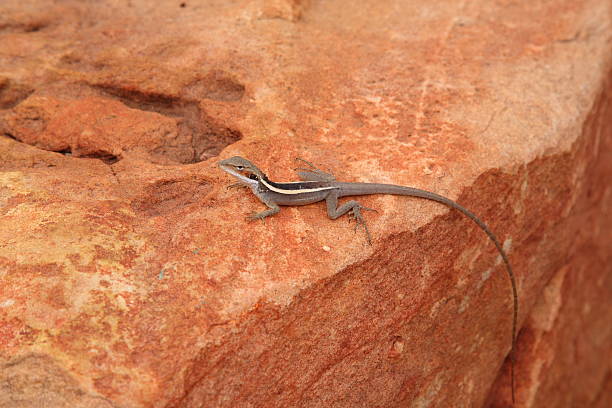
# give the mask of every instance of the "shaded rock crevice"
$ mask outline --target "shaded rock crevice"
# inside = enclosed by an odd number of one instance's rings
[[[192,164],[217,155],[222,149],[243,137],[239,131],[218,123],[201,109],[198,102],[167,96],[120,89],[104,90],[113,98],[89,97],[77,99],[62,99],[32,95],[13,108],[0,113],[0,131],[18,141],[43,149],[71,155],[76,158],[97,158],[108,164],[114,163],[133,152],[147,153],[150,161],[162,164]],[[146,124],[150,119],[156,117],[158,121]],[[66,131],[65,126],[68,121],[70,130]]]

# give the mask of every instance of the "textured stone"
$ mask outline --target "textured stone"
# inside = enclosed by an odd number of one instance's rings
[[[248,223],[243,217],[261,207],[254,196],[226,188],[230,178],[215,167],[218,160],[238,153],[258,163],[274,179],[293,179],[294,156],[311,160],[343,180],[389,182],[428,189],[455,199],[482,217],[504,243],[519,280],[521,328],[517,355],[518,407],[609,406],[612,371],[612,100],[612,6],[606,1],[459,2],[385,1],[244,0],[227,2],[3,0],[0,9],[0,407],[78,406],[83,407],[291,407],[509,406],[510,287],[494,247],[472,222],[438,204],[404,197],[374,196],[361,199],[379,212],[366,214],[375,241],[371,247],[345,220],[328,220],[322,204],[286,209],[264,223]]]

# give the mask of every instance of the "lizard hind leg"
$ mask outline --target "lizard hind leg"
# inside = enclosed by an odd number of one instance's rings
[[[326,199],[328,217],[334,220],[347,213],[356,221],[355,230],[356,231],[358,227],[362,226],[366,234],[367,243],[371,245],[371,236],[366,222],[361,213],[362,210],[375,211],[377,210],[362,206],[357,200],[351,200],[338,207],[338,198],[336,194],[330,194]]]
[[[367,223],[363,217],[361,211],[364,210],[377,212],[377,210],[363,206],[359,203],[350,210],[350,214],[355,221],[355,232],[359,226],[363,227],[365,232],[367,241],[370,246],[371,244],[371,236],[368,228]]]
[[[296,168],[300,180],[305,181],[317,181],[328,182],[335,181],[335,177],[330,173],[325,172],[319,169],[310,162],[300,158],[296,158],[295,160],[305,163],[309,168]]]

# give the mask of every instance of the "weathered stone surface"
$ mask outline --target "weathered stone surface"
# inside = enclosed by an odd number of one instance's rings
[[[343,220],[328,221],[322,204],[286,209],[265,223],[245,222],[244,216],[262,206],[242,191],[224,189],[231,181],[215,167],[218,160],[238,153],[255,161],[275,179],[293,179],[294,156],[310,159],[344,180],[389,182],[426,188],[455,199],[482,217],[504,242],[519,279],[521,328],[517,357],[518,407],[609,406],[612,371],[612,152],[612,5],[604,1],[467,2],[383,1],[246,0],[229,2],[4,0],[0,5],[0,407],[78,406],[85,407],[289,407],[508,406],[510,401],[508,355],[511,318],[510,287],[494,247],[472,222],[438,204],[402,197],[366,197],[363,203],[380,211],[366,214],[374,240],[372,247]]]

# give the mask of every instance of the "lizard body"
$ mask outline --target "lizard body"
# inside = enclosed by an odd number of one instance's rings
[[[229,187],[247,187],[269,208],[265,211],[248,216],[250,220],[263,219],[279,212],[281,206],[305,205],[325,200],[327,208],[327,214],[329,218],[336,219],[350,211],[358,226],[363,226],[369,243],[371,242],[370,234],[361,212],[363,210],[373,210],[361,205],[355,200],[351,200],[339,206],[338,201],[340,197],[379,194],[401,195],[422,198],[438,202],[459,211],[472,220],[484,231],[496,247],[505,265],[512,289],[513,303],[513,310],[511,360],[511,389],[513,405],[515,400],[515,384],[514,373],[516,336],[518,317],[518,298],[516,280],[506,253],[497,238],[484,222],[469,210],[452,200],[432,192],[416,188],[390,184],[339,182],[330,174],[319,170],[308,162],[303,160],[311,168],[307,169],[301,168],[298,174],[302,181],[279,183],[271,181],[258,167],[246,159],[236,156],[219,162],[219,167],[239,180]]]

